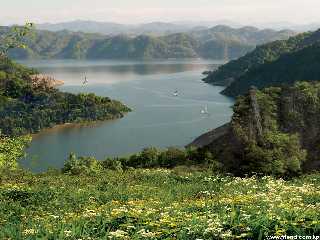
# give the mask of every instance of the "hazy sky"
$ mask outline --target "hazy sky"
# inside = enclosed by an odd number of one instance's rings
[[[30,21],[38,23],[68,21],[77,19],[105,21],[112,21],[122,23],[136,23],[156,21],[203,21],[230,20],[246,24],[261,22],[280,22],[285,21],[295,23],[301,23],[320,22],[320,0],[217,0],[114,0],[13,0],[0,0],[1,13],[0,20],[0,25],[19,23]]]

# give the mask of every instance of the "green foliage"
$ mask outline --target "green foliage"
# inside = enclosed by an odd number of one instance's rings
[[[22,158],[25,154],[24,150],[27,147],[31,140],[31,136],[14,137],[10,138],[4,136],[0,134],[0,169],[3,170],[9,170],[16,169],[18,166],[18,160]]]
[[[147,148],[143,149],[143,150],[140,154],[139,158],[142,165],[148,167],[153,167],[157,165],[159,156],[160,154],[157,148],[151,147],[152,148]]]
[[[207,73],[208,76],[204,79],[206,82],[218,85],[228,86],[222,93],[229,96],[235,97],[239,95],[244,94],[249,90],[252,85],[260,89],[272,86],[292,85],[297,81],[314,81],[319,80],[320,76],[319,55],[320,48],[319,41],[319,30],[317,31],[298,35],[287,40],[277,41],[260,46],[253,51],[242,57],[237,60],[232,61],[220,67],[215,71]]]
[[[320,231],[318,207],[320,203],[320,174],[308,175],[290,180],[275,179],[271,177],[260,178],[256,177],[244,178],[214,175],[206,171],[201,172],[189,169],[184,171],[161,169],[148,170],[144,169],[136,169],[122,172],[116,171],[103,171],[93,175],[75,175],[56,173],[45,173],[36,175],[20,172],[15,175],[5,172],[0,177],[1,182],[0,193],[0,239],[147,239],[178,239],[182,240],[199,239],[239,239],[246,240],[263,239],[267,236],[292,235],[319,235]]]
[[[108,159],[106,165],[110,165],[109,162],[116,161],[121,161],[121,165],[126,168],[130,167],[139,168],[167,167],[171,168],[178,165],[182,165],[187,164],[188,158],[185,151],[177,148],[171,147],[165,150],[161,151],[153,147],[143,149],[140,153],[132,155],[126,158],[118,159],[120,158]]]
[[[94,158],[92,157],[79,157],[79,158],[73,153],[71,153],[68,159],[65,163],[63,170],[62,168],[63,173],[68,173],[73,175],[90,174],[95,174],[102,170],[102,164]]]
[[[177,165],[181,165],[186,161],[186,157],[185,152],[177,148],[173,147],[169,147],[166,151],[162,152],[160,156],[159,155],[159,159],[161,166],[172,167]]]
[[[103,168],[111,170],[120,171],[124,170],[123,169],[123,162],[126,162],[126,159],[107,158],[107,159],[102,162],[102,164]]]
[[[119,171],[134,168],[159,168],[159,167],[172,169],[172,168],[180,166],[197,166],[201,168],[209,169],[213,172],[223,172],[224,168],[222,163],[218,162],[214,155],[208,150],[200,149],[194,149],[190,148],[186,149],[181,149],[173,147],[170,147],[164,150],[161,150],[154,147],[144,148],[141,152],[129,156],[120,158],[118,157],[111,158],[107,158],[101,163],[105,169],[115,170]]]
[[[269,43],[257,47],[255,50],[236,60],[231,61],[228,63],[219,67],[218,70],[211,72],[204,80],[209,83],[221,85],[228,85],[230,82],[235,81],[240,77],[244,75],[249,71],[254,69],[266,63],[272,62],[278,59],[282,55],[290,52],[295,51],[300,48],[300,44],[304,41],[303,40],[311,35],[310,33],[305,33],[292,37],[287,40],[282,40]]]
[[[231,59],[238,58],[254,48],[257,44],[261,44],[276,39],[286,39],[294,33],[287,31],[261,31],[258,29],[234,29],[227,27],[216,27],[211,29],[186,33],[179,33],[162,36],[143,35],[135,36],[128,35],[112,36],[112,37],[95,34],[89,34],[80,32],[58,31],[60,32],[38,31],[35,37],[24,39],[25,49],[14,49],[10,51],[10,57],[17,59],[40,58],[50,59],[54,58],[71,59],[153,59],[180,58],[192,58],[199,57],[217,59]],[[0,28],[0,36],[9,30]]]
[[[10,28],[5,31],[4,32],[0,31],[0,57],[2,58],[6,56],[7,56],[9,50],[12,49],[17,48],[21,48],[25,49],[27,45],[23,44],[24,39],[32,35],[32,31],[34,27],[33,23],[27,23],[23,26],[15,26]]]
[[[260,146],[255,143],[248,144],[247,148],[245,150],[244,159],[242,162],[242,171],[249,173],[255,173],[278,176],[289,176],[293,174],[301,173],[301,168],[302,164],[306,159],[306,151],[302,149],[300,143],[298,135],[293,135],[281,133],[267,132],[265,138],[265,145]]]
[[[258,112],[254,113],[252,107],[252,95],[248,95],[238,98],[237,102],[234,107],[234,114],[232,120],[232,130],[238,142],[238,149],[234,151],[239,161],[239,171],[243,173],[251,173],[268,174],[279,176],[289,176],[301,173],[303,164],[307,162],[305,167],[317,161],[319,152],[316,146],[320,142],[319,135],[320,97],[320,83],[297,82],[293,87],[273,88],[264,89],[262,92],[256,91],[257,106]],[[256,115],[260,120],[262,133],[258,133],[257,128]]]
[[[297,81],[318,81],[320,78],[320,43],[316,43],[309,46],[307,46],[300,50],[281,55],[278,59],[267,64],[264,64],[249,71],[247,73],[240,77],[224,90],[223,93],[230,96],[236,96],[244,93],[253,85],[260,89],[272,86],[282,86],[286,85],[291,86]]]

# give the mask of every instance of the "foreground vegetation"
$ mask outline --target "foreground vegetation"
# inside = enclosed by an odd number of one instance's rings
[[[175,148],[160,151],[154,148],[149,148],[127,158],[117,158],[98,161],[91,157],[81,157],[71,154],[62,170],[51,170],[42,174],[35,174],[19,169],[16,162],[23,154],[24,148],[30,139],[24,137],[10,138],[1,137],[0,142],[0,160],[4,163],[0,167],[0,239],[164,239],[264,239],[268,236],[297,235],[320,235],[320,229],[320,184],[320,174],[316,173],[291,179],[288,175],[286,180],[267,176],[235,177],[228,174],[217,174],[223,169],[210,152],[200,149],[183,151]]]
[[[1,174],[0,199],[0,239],[7,239],[263,239],[268,235],[305,235],[320,234],[320,188],[320,174],[314,174],[287,181],[270,177],[261,177],[241,178],[213,175],[209,172],[192,170],[180,167],[172,170],[161,169],[116,171],[104,170],[93,175],[71,175],[54,172],[38,175],[22,172]]]

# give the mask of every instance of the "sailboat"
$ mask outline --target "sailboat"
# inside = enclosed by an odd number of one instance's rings
[[[83,82],[83,85],[87,84],[88,82],[86,74]]]
[[[207,104],[204,109],[201,110],[201,114],[209,114],[208,108]]]

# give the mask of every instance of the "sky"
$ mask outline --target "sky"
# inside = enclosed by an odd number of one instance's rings
[[[103,21],[123,23],[138,23],[158,21],[168,22],[181,21],[192,21],[190,22],[229,20],[241,24],[281,22],[288,22],[296,24],[306,24],[316,22],[320,22],[320,0],[217,0],[0,0],[1,15],[0,18],[0,25],[21,24],[25,22],[43,23],[48,22],[52,23],[76,20],[88,20]]]

